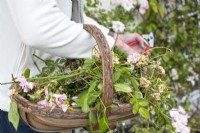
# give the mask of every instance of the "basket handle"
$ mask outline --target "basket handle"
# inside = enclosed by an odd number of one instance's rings
[[[113,72],[112,55],[109,46],[105,37],[101,31],[100,29],[99,29],[95,26],[87,24],[85,24],[84,23],[83,28],[91,34],[95,39],[97,43],[98,47],[99,48],[102,62],[103,72],[103,91],[102,100],[104,104],[106,107],[113,103],[113,98]],[[110,109],[107,109],[107,115],[111,114],[110,113]]]

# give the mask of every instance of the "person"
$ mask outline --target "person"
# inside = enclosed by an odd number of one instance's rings
[[[32,55],[34,53],[44,59],[60,57],[73,58],[90,58],[93,46],[97,44],[96,43],[93,37],[87,31],[83,29],[83,24],[91,24],[97,26],[103,33],[111,49],[112,48],[117,38],[116,47],[130,54],[134,52],[143,52],[145,47],[141,36],[136,33],[130,34],[121,34],[117,37],[116,33],[109,32],[109,29],[102,26],[92,19],[86,16],[83,11],[83,5],[81,0],[11,0],[1,0],[0,3],[0,47],[0,82],[2,83],[7,82],[12,80],[12,74],[16,77],[22,74],[25,68],[31,68],[31,75],[35,75],[38,71],[34,64],[36,62],[39,67],[41,67],[43,63],[35,59]],[[12,133],[14,130],[8,120],[8,115],[10,99],[9,98],[8,93],[10,85],[0,85],[0,133]],[[27,133],[35,132],[21,122],[20,123],[18,133]],[[139,40],[139,44],[133,47],[129,47],[127,44],[135,39]]]

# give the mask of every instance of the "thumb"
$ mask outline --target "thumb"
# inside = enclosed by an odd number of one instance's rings
[[[127,54],[131,54],[135,51],[125,43],[123,41],[119,40],[118,40],[116,44],[116,45],[118,49],[123,51]]]

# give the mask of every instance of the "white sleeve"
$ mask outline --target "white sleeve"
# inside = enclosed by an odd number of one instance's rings
[[[84,19],[84,23],[86,24],[90,24],[94,25],[100,29],[106,38],[106,40],[107,40],[110,47],[114,47],[113,46],[115,42],[114,38],[108,35],[109,31],[109,29],[99,24],[93,19],[89,17],[84,14],[83,15]]]
[[[28,45],[35,48],[48,53],[58,56],[72,58],[87,58],[91,57],[92,49],[96,43],[94,39],[88,32],[83,29],[83,24],[76,23],[70,20],[71,19],[67,16],[59,9],[55,0],[7,0],[10,11],[16,26],[23,42]]]

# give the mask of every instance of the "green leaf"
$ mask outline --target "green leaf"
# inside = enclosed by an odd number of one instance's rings
[[[149,104],[148,100],[144,99],[140,99],[142,100],[138,100],[138,104],[141,106],[148,106]]]
[[[88,113],[90,110],[88,103],[88,96],[86,93],[84,96],[80,98],[80,106],[82,107],[82,111],[85,113]]]
[[[94,124],[97,122],[96,116],[95,116],[94,112],[90,111],[89,114],[89,123]]]
[[[122,75],[131,76],[130,69],[126,67],[122,67],[121,70],[121,72],[124,74]]]
[[[148,119],[150,117],[149,114],[148,110],[143,107],[140,107],[139,109],[139,113],[143,118]]]
[[[84,103],[82,107],[82,111],[85,113],[87,113],[91,110],[90,109],[87,102],[88,99],[86,98],[84,101]]]
[[[166,53],[165,55],[163,55],[162,59],[166,62],[168,62],[170,58],[169,57]]]
[[[171,125],[173,124],[167,124],[166,126],[166,130],[170,132],[168,133],[174,133],[175,132],[175,128]]]
[[[97,87],[99,90],[102,90],[103,87],[103,83],[99,83]]]
[[[84,63],[83,68],[87,69],[91,68],[94,64],[95,63],[94,60],[90,59],[88,59],[84,61]]]
[[[136,100],[135,96],[134,98],[133,96],[130,100],[131,105],[132,104],[135,104]]]
[[[158,3],[157,0],[150,0],[150,4],[149,2],[151,9],[152,7],[152,9],[156,14],[158,12],[157,3]]]
[[[10,109],[8,113],[8,118],[9,120],[12,124],[16,130],[17,132],[18,129],[20,117],[19,116],[17,104],[15,102],[11,101],[10,105]]]
[[[126,93],[131,92],[132,92],[132,91],[129,85],[127,84],[115,84],[114,86],[116,91],[119,92],[128,92]]]
[[[28,67],[23,74],[23,75],[25,78],[29,78],[30,74],[30,69]]]
[[[94,91],[89,94],[88,95],[88,105],[90,105],[96,101],[96,99],[100,96],[102,92],[100,91]]]
[[[121,71],[118,71],[114,73],[114,82],[118,81],[121,75]]]
[[[171,123],[171,121],[170,117],[163,113],[162,114],[163,118],[164,118],[166,123],[169,124]]]
[[[107,131],[106,130],[108,127],[108,120],[106,116],[103,116],[100,120],[98,124],[99,124],[99,128],[101,132]]]
[[[139,91],[135,91],[135,95],[136,99],[140,99],[142,97],[142,93]]]
[[[158,10],[162,18],[164,17],[164,9],[161,4],[158,4]]]
[[[131,79],[130,77],[131,83],[133,86],[135,90],[139,90],[138,86],[139,88],[139,83],[137,81],[133,76]]]
[[[133,114],[137,114],[139,110],[139,104],[137,103],[133,106],[132,110]]]
[[[97,81],[93,81],[95,82],[92,82],[89,88],[88,93],[93,92],[91,91],[95,91],[94,90],[97,85]]]

